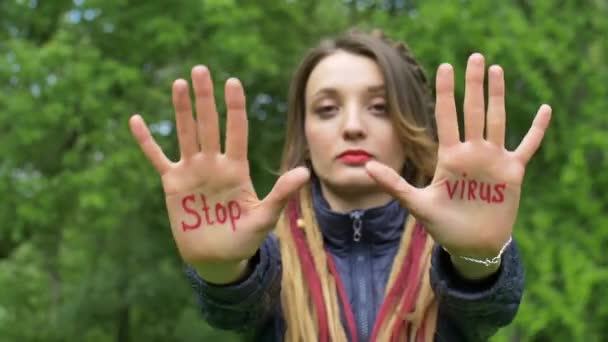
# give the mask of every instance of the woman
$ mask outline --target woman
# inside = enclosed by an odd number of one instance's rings
[[[251,182],[247,157],[247,123],[244,91],[236,78],[226,81],[227,126],[225,154],[220,151],[218,120],[209,71],[200,65],[192,70],[197,120],[193,120],[187,82],[179,79],[172,86],[181,159],[176,164],[168,160],[153,139],[141,117],[135,114],[130,121],[131,130],[146,155],[161,176],[174,239],[199,297],[204,318],[214,327],[239,331],[264,341],[483,341],[514,319],[523,291],[523,270],[511,235],[516,217],[525,166],[540,144],[551,115],[550,106],[541,106],[529,132],[515,152],[504,148],[505,130],[504,79],[500,66],[489,67],[489,92],[487,116],[484,103],[484,58],[474,53],[467,63],[464,108],[464,140],[460,140],[455,102],[452,66],[444,64],[437,69],[435,117],[439,144],[435,144],[430,91],[423,71],[403,44],[395,44],[377,32],[371,34],[351,33],[337,39],[324,41],[306,56],[295,74],[290,91],[287,132],[282,161],[282,174],[267,197],[259,201]]]

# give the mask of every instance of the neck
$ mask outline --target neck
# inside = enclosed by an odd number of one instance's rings
[[[348,192],[348,193],[339,191],[329,186],[323,182],[320,182],[321,189],[324,197],[328,203],[332,211],[340,213],[347,213],[359,209],[365,209],[383,206],[392,200],[392,197],[387,193],[382,191],[378,188],[374,189],[366,189],[359,191]]]

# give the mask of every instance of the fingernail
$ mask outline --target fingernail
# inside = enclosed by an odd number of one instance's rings
[[[442,63],[441,65],[440,63],[439,69],[446,72],[448,71],[452,71],[453,68],[451,64],[447,63]]]
[[[498,75],[502,74],[503,70],[499,65],[492,65],[491,67],[490,65],[489,72],[490,72],[494,73]]]
[[[208,71],[208,68],[204,65],[201,64],[197,65],[193,67],[193,71],[206,72]]]
[[[183,80],[185,79],[180,78],[178,79],[176,79],[173,84],[175,86],[187,86],[187,81]]]
[[[484,59],[483,55],[477,52],[476,52],[472,54],[471,53],[470,60],[471,62],[476,63],[483,63]]]

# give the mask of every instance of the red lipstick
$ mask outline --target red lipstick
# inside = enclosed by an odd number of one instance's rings
[[[365,163],[373,157],[367,151],[356,149],[358,150],[351,149],[353,150],[348,150],[340,154],[337,158],[347,164],[359,165]]]

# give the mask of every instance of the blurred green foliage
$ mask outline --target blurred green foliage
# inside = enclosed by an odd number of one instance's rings
[[[459,104],[462,100],[464,67],[469,53],[483,52],[489,64],[501,64],[506,71],[509,148],[514,148],[524,135],[540,103],[550,103],[555,112],[542,148],[528,167],[516,232],[527,271],[527,289],[515,323],[500,331],[494,341],[598,341],[608,339],[608,306],[600,304],[608,297],[608,257],[603,253],[608,245],[608,88],[608,2],[600,0],[477,1],[333,0],[301,1],[187,0],[174,2],[77,0],[71,1],[3,0],[0,9],[0,341],[192,341],[230,339],[225,333],[211,330],[198,315],[195,298],[187,282],[169,230],[159,179],[128,133],[127,120],[132,112],[142,113],[167,154],[176,160],[177,151],[170,92],[171,81],[179,77],[188,78],[191,66],[204,62],[212,71],[220,108],[224,81],[233,75],[242,79],[248,96],[252,176],[261,197],[267,193],[276,178],[269,171],[277,168],[283,135],[287,83],[303,52],[322,37],[339,33],[350,27],[378,28],[408,43],[432,79],[438,63],[451,62],[456,68]]]

